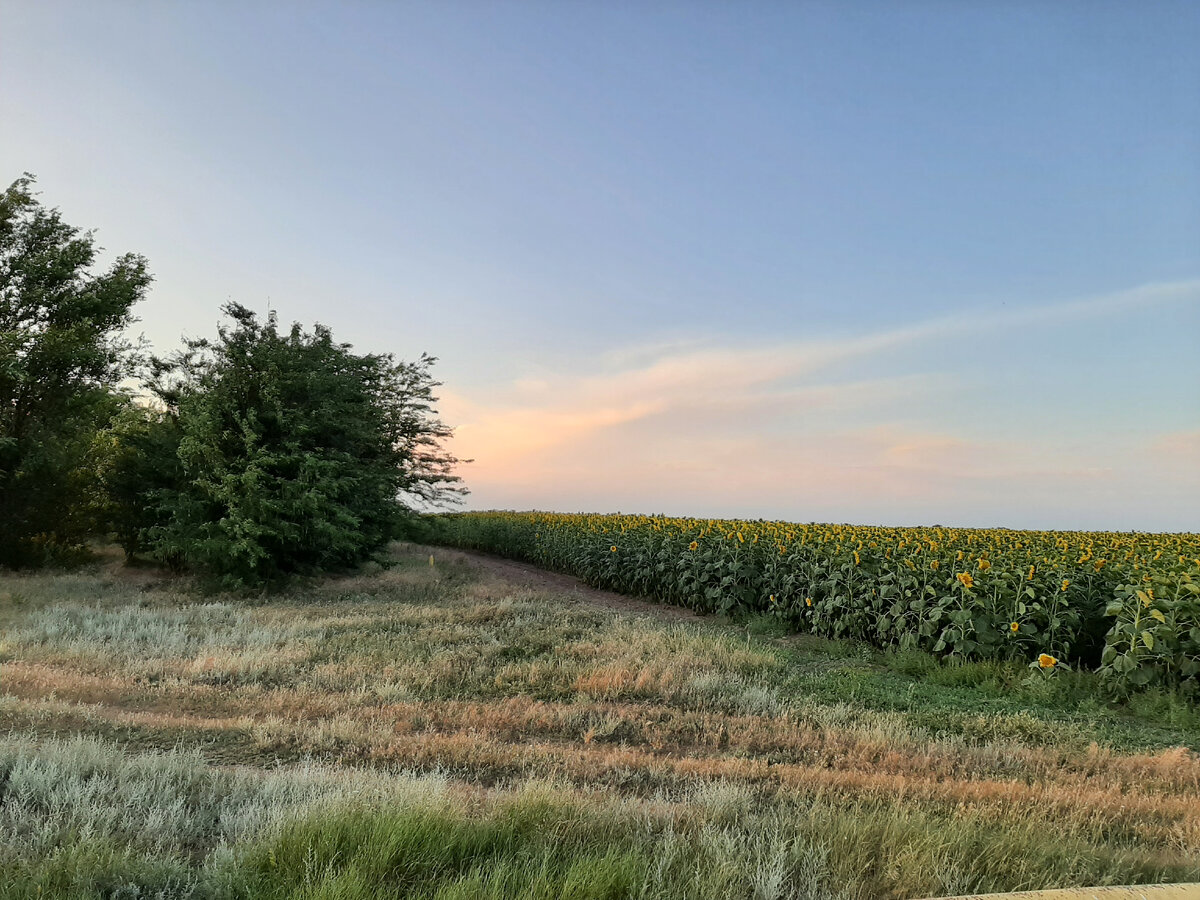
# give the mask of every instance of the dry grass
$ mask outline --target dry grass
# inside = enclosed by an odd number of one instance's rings
[[[706,885],[752,884],[761,896],[815,896],[839,879],[858,890],[949,892],[983,886],[1045,887],[1088,878],[1200,875],[1200,756],[1185,748],[1119,748],[1104,741],[1107,717],[1058,719],[1044,710],[905,708],[856,701],[854,684],[877,675],[862,661],[829,657],[810,660],[733,628],[659,619],[596,607],[447,562],[428,566],[428,550],[399,551],[395,568],[323,582],[269,599],[200,598],[183,583],[100,570],[90,574],[0,578],[0,725],[16,736],[0,747],[10,771],[50,784],[54,771],[89,770],[85,757],[110,752],[71,736],[90,735],[141,750],[190,754],[151,758],[178,775],[234,764],[257,778],[274,777],[276,762],[308,766],[309,800],[259,800],[242,833],[210,810],[200,837],[187,837],[192,806],[162,812],[174,847],[228,848],[236,834],[268,835],[311,810],[310,797],[340,797],[341,772],[358,787],[454,782],[460,806],[479,790],[501,799],[519,784],[552,781],[559,801],[626,817],[654,835],[656,872],[678,879],[678,866],[702,851],[741,875],[706,873]],[[51,793],[5,812],[38,853],[56,841],[45,809],[62,809],[66,795]],[[1042,847],[1041,870],[1016,865],[1007,881],[989,848]],[[87,826],[152,852],[166,851],[120,816]],[[62,790],[99,804],[112,784],[65,778]],[[881,870],[853,846],[869,839],[892,868]],[[146,762],[115,780],[146,781]],[[47,757],[37,742],[66,738]],[[818,810],[826,825],[797,823]],[[68,761],[37,769],[55,754]],[[845,681],[844,697],[826,696]]]

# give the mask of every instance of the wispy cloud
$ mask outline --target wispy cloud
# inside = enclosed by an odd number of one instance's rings
[[[644,346],[596,360],[592,372],[543,372],[539,377],[496,386],[484,396],[446,395],[442,401],[447,420],[457,423],[456,451],[477,460],[468,474],[480,506],[580,506],[637,508],[780,510],[782,506],[865,515],[884,509],[930,515],[966,498],[994,507],[1019,497],[1036,509],[1083,485],[1099,497],[1130,463],[1114,449],[1095,448],[1082,460],[1072,448],[1045,441],[980,437],[950,425],[920,427],[900,412],[944,406],[954,381],[920,372],[845,380],[843,364],[963,334],[1000,334],[1014,329],[1091,319],[1152,306],[1200,302],[1200,280],[1147,286],[1110,295],[1033,308],[1000,309],[985,316],[940,318],[889,331],[848,338],[734,346],[714,342]],[[1196,439],[1191,433],[1167,439],[1156,452],[1177,456],[1188,454]],[[842,378],[823,374],[836,365]]]
[[[1200,428],[1195,430],[1172,432],[1153,437],[1149,443],[1149,456],[1155,465],[1160,467],[1163,475],[1178,486],[1200,487]]]

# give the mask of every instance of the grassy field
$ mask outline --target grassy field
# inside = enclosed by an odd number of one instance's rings
[[[247,897],[251,898],[492,897],[898,898],[1078,885],[1200,881],[1200,713],[1171,694],[1151,691],[1118,708],[1105,701],[1092,674],[1032,671],[1015,663],[942,664],[919,652],[885,654],[859,645],[783,634],[770,618],[724,622],[615,597],[495,561],[476,562],[455,551],[398,546],[394,566],[252,599],[210,595],[157,572],[104,563],[84,572],[0,577],[0,897]]]

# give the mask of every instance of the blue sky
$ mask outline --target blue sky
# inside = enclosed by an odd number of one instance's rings
[[[46,201],[96,232],[103,247],[147,254],[157,280],[140,327],[159,349],[214,330],[219,305],[229,299],[305,322],[320,321],[363,350],[437,354],[447,420],[456,425],[473,505],[740,515],[835,521],[1184,530],[1200,529],[1200,5],[1162,2],[535,3],[69,3],[0,1],[0,179],[34,171]]]

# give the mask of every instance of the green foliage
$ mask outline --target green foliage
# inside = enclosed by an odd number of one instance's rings
[[[440,448],[449,431],[435,416],[430,356],[413,363],[396,362],[390,355],[356,355],[320,324],[309,334],[298,325],[280,333],[273,315],[261,324],[250,310],[232,303],[225,308],[234,324],[220,329],[217,341],[193,341],[171,361],[156,362],[157,392],[176,420],[179,468],[176,486],[153,490],[153,511],[141,519],[140,528],[157,558],[217,575],[229,586],[260,585],[291,574],[345,569],[369,558],[395,535],[407,510],[402,495],[428,503],[452,499],[463,491],[451,469],[458,460]],[[141,442],[165,451],[173,436],[152,423]],[[151,461],[152,476],[173,474]]]
[[[1200,673],[1200,625],[1195,592],[1200,573],[1200,539],[1195,535],[1133,535],[956,529],[907,529],[652,517],[493,512],[431,517],[431,540],[512,557],[580,576],[592,585],[726,616],[771,615],[796,631],[901,650],[919,650],[958,660],[1024,660],[1038,670],[1033,676],[1059,677],[1070,667],[1104,668],[1113,684],[1137,686],[1155,683],[1191,689]],[[1161,608],[1143,613],[1134,588],[1121,586],[1134,577],[1157,590]],[[1124,610],[1115,627],[1110,617]]]
[[[1200,667],[1200,580],[1181,565],[1145,577],[1142,582],[1120,585],[1105,612],[1116,619],[1108,633],[1101,661],[1101,673],[1123,693],[1152,684],[1196,690]]]
[[[105,499],[104,514],[105,522],[129,557],[147,549],[146,538],[152,528],[165,525],[167,521],[162,501],[164,492],[177,487],[182,482],[182,467],[178,454],[181,435],[177,418],[162,410],[130,404],[115,417],[110,428],[103,434],[98,471]]]
[[[75,553],[95,524],[97,436],[123,404],[115,385],[132,371],[135,356],[120,334],[133,320],[130,309],[142,298],[150,282],[142,256],[123,255],[102,275],[88,273],[96,254],[92,236],[65,223],[57,210],[43,208],[32,191],[33,177],[26,174],[0,196],[0,565],[37,565]]]
[[[488,818],[472,820],[450,810],[409,810],[385,811],[351,808],[288,825],[275,842],[255,848],[243,864],[252,875],[248,898],[289,898],[314,895],[353,898],[399,897],[526,898],[619,898],[636,896],[647,876],[648,854],[619,823],[560,802],[516,804]]]

